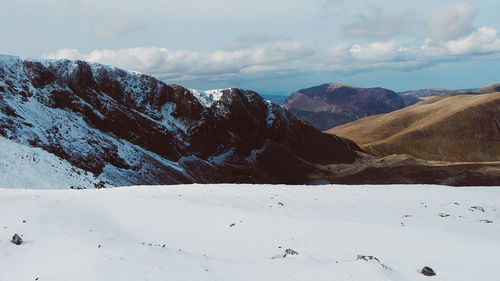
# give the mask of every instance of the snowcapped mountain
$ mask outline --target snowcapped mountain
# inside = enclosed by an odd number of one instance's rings
[[[58,60],[27,60],[10,56],[0,56],[0,153],[3,157],[0,169],[1,176],[8,175],[13,179],[2,187],[37,187],[49,179],[56,179],[66,172],[74,175],[74,188],[86,188],[107,183],[113,185],[231,182],[278,183],[301,183],[314,173],[316,164],[352,162],[357,158],[359,147],[349,140],[324,134],[292,116],[288,111],[275,104],[264,101],[257,93],[233,88],[207,91],[190,90],[177,85],[169,85],[150,76],[103,65],[80,61]],[[30,181],[14,180],[19,169],[38,169],[38,174],[26,173],[26,177],[38,177]],[[68,181],[52,182],[51,187],[68,188]],[[33,163],[25,161],[28,157],[34,158]]]

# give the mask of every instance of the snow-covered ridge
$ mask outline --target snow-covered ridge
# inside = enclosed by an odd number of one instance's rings
[[[271,182],[288,183],[303,180],[296,177],[309,176],[295,173],[286,178],[282,173],[276,174],[256,161],[247,160],[252,151],[260,150],[262,157],[276,149],[284,156],[300,154],[301,158],[311,163],[316,161],[349,162],[358,156],[355,151],[343,142],[336,141],[302,124],[280,107],[266,102],[255,92],[233,88],[202,91],[190,90],[178,85],[169,85],[150,76],[100,64],[66,60],[33,60],[10,56],[0,56],[0,137],[6,138],[27,148],[39,148],[57,158],[63,159],[76,168],[92,173],[100,181],[105,181],[112,185],[232,182],[261,182],[259,176]],[[303,161],[293,162],[276,157],[272,159],[258,157],[278,165],[302,165]],[[87,183],[75,181],[75,186],[86,187]],[[316,153],[319,144],[325,153]],[[314,146],[309,143],[312,138],[317,140]],[[31,183],[24,186],[36,188],[36,184]],[[6,153],[6,159],[15,156]],[[51,174],[47,173],[46,178],[50,180]]]
[[[204,106],[209,107],[216,102],[222,99],[223,96],[225,92],[230,92],[232,88],[225,88],[223,89],[215,89],[203,91],[201,91],[194,89],[189,89],[189,90]]]
[[[1,66],[5,66],[12,65],[16,63],[20,60],[20,57],[15,56],[7,55],[0,54],[0,64]]]
[[[500,188],[459,188],[440,186],[320,186],[314,187],[277,185],[180,185],[176,186],[129,187],[112,189],[51,191],[0,189],[0,280],[37,280],[65,281],[112,280],[189,281],[196,280],[243,281],[310,280],[341,281],[421,281],[425,280],[448,281],[497,281],[500,274],[498,250],[500,246]],[[431,267],[438,275],[428,278],[419,272],[424,266]],[[9,241],[16,232],[26,242],[18,246]],[[375,257],[380,261],[357,259],[358,255]],[[299,254],[283,256],[287,248]]]

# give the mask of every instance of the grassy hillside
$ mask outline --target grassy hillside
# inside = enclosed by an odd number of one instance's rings
[[[409,154],[422,159],[448,161],[468,161],[475,162],[500,160],[500,92],[488,94],[460,93],[440,96],[394,112],[367,117],[356,121],[333,128],[326,132],[352,139],[368,152],[378,156],[384,156],[392,154]]]
[[[500,83],[495,83],[479,89],[475,90],[476,93],[486,94],[489,93],[500,92]]]

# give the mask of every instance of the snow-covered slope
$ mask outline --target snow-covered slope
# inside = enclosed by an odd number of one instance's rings
[[[319,186],[314,188],[303,186],[239,185],[182,185],[163,187],[135,187],[93,190],[71,190],[57,191],[0,189],[0,280],[49,280],[53,281],[104,280],[250,280],[312,280],[403,281],[407,280],[496,281],[500,275],[498,252],[500,248],[500,188],[454,188],[439,186]],[[425,266],[430,266],[438,275],[427,277],[418,272]],[[9,241],[15,233],[22,235],[25,243],[18,246]],[[375,256],[384,266],[375,261],[357,260],[358,255]],[[281,258],[287,248],[297,251],[300,255]]]
[[[62,159],[39,148],[28,147],[7,139],[0,137],[0,172],[1,178],[0,187],[9,188],[31,187],[37,189],[48,189],[81,188],[92,188],[97,186],[99,182],[92,173],[80,169],[73,166],[65,160]]]
[[[280,183],[304,180],[317,163],[342,163],[355,161],[357,145],[345,139],[326,135],[299,121],[278,105],[266,102],[255,92],[237,89],[226,89],[203,91],[189,90],[177,85],[169,85],[150,76],[103,65],[79,61],[57,60],[29,60],[8,56],[0,56],[0,137],[11,140],[29,149],[38,147],[58,158],[64,159],[74,167],[91,173],[99,179],[113,185],[230,182],[253,182]],[[10,158],[8,147],[0,146],[5,157]],[[76,181],[72,184],[84,187],[85,183]],[[45,180],[52,178],[51,174],[47,172]],[[282,168],[276,171],[268,166]],[[249,157],[257,153],[260,157]],[[35,187],[28,184],[23,187]]]

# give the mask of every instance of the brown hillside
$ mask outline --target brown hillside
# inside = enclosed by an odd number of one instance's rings
[[[492,84],[474,91],[474,92],[484,94],[498,92],[500,92],[500,83],[495,83],[497,84]]]
[[[456,186],[497,186],[500,182],[500,162],[449,162],[426,160],[421,160],[409,155],[391,155],[386,157],[376,158],[367,158],[361,159],[353,165],[330,165],[328,168],[330,172],[330,176],[326,177],[332,183],[343,184],[438,184]]]
[[[326,132],[352,139],[368,152],[378,156],[384,156],[394,154],[409,154],[422,159],[448,161],[470,161],[475,162],[500,160],[500,92],[490,94],[458,93],[436,97],[397,111],[368,117],[330,129]]]

